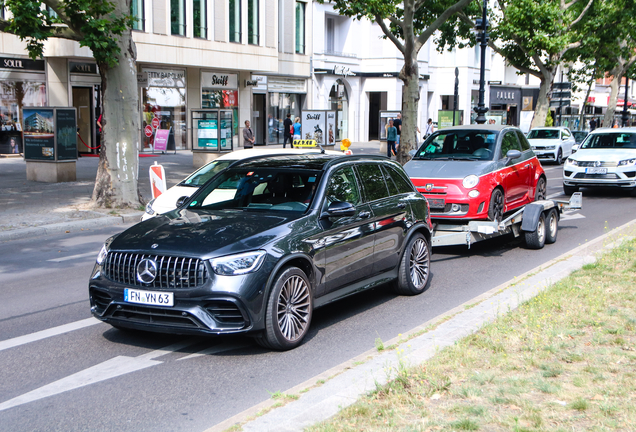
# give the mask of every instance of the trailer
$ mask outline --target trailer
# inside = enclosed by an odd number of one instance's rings
[[[544,245],[556,242],[558,229],[558,224],[561,214],[568,210],[578,210],[582,208],[582,195],[579,191],[571,195],[570,201],[554,200],[539,200],[526,205],[508,215],[501,221],[472,221],[462,224],[454,224],[442,223],[433,225],[432,247],[466,245],[470,248],[471,244],[484,240],[512,233],[516,237],[524,235],[527,246],[532,249],[541,249]]]

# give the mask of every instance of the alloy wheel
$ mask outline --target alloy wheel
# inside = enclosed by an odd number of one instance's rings
[[[410,261],[409,268],[412,284],[419,290],[423,289],[428,280],[429,268],[429,253],[427,245],[425,241],[420,238],[413,243],[410,254]]]
[[[285,339],[291,342],[301,338],[305,333],[309,324],[308,320],[310,313],[310,296],[309,287],[304,279],[297,275],[291,275],[285,282],[280,292],[277,305],[277,319],[279,328],[281,333]]]

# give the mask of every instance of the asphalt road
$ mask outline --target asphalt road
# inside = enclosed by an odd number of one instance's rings
[[[375,338],[388,340],[512,278],[554,258],[577,246],[633,219],[634,199],[617,191],[584,191],[583,210],[563,218],[556,243],[541,250],[526,249],[522,240],[506,237],[465,247],[434,249],[430,289],[417,297],[398,297],[385,287],[360,294],[316,311],[305,344],[290,352],[270,352],[257,346],[248,338],[202,338],[169,336],[119,331],[91,318],[87,296],[88,279],[97,253],[104,239],[122,228],[106,228],[44,238],[0,243],[0,429],[11,431],[202,431],[264,400],[374,347]],[[547,165],[548,195],[561,196],[561,167]]]

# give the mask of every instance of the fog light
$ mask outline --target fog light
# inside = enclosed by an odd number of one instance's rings
[[[454,212],[458,212],[462,209],[461,208],[459,204],[453,204],[451,208],[451,211]]]
[[[469,197],[474,198],[478,197],[479,195],[479,191],[477,190],[471,190],[468,194]]]

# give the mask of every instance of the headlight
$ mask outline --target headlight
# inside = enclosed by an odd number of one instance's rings
[[[618,166],[625,166],[632,165],[636,164],[636,158],[632,158],[634,159],[631,159],[619,161]]]
[[[145,212],[151,215],[154,215],[155,213],[152,207],[153,202],[154,204],[155,199],[153,199],[147,203],[145,208]]]
[[[545,149],[549,150],[553,150],[557,147],[553,145],[551,146],[546,146]]]
[[[467,189],[470,189],[476,186],[479,182],[479,177],[475,175],[467,175],[463,180],[463,187]]]
[[[211,265],[213,270],[216,274],[228,276],[233,275],[241,275],[257,271],[260,267],[266,254],[265,251],[261,250],[217,258],[210,260]]]
[[[115,236],[112,236],[106,240],[99,253],[96,260],[97,264],[101,265],[104,261],[108,253],[110,245],[115,238]]]
[[[571,158],[567,158],[566,161],[566,165],[569,165],[578,166],[578,161],[575,160]]]

